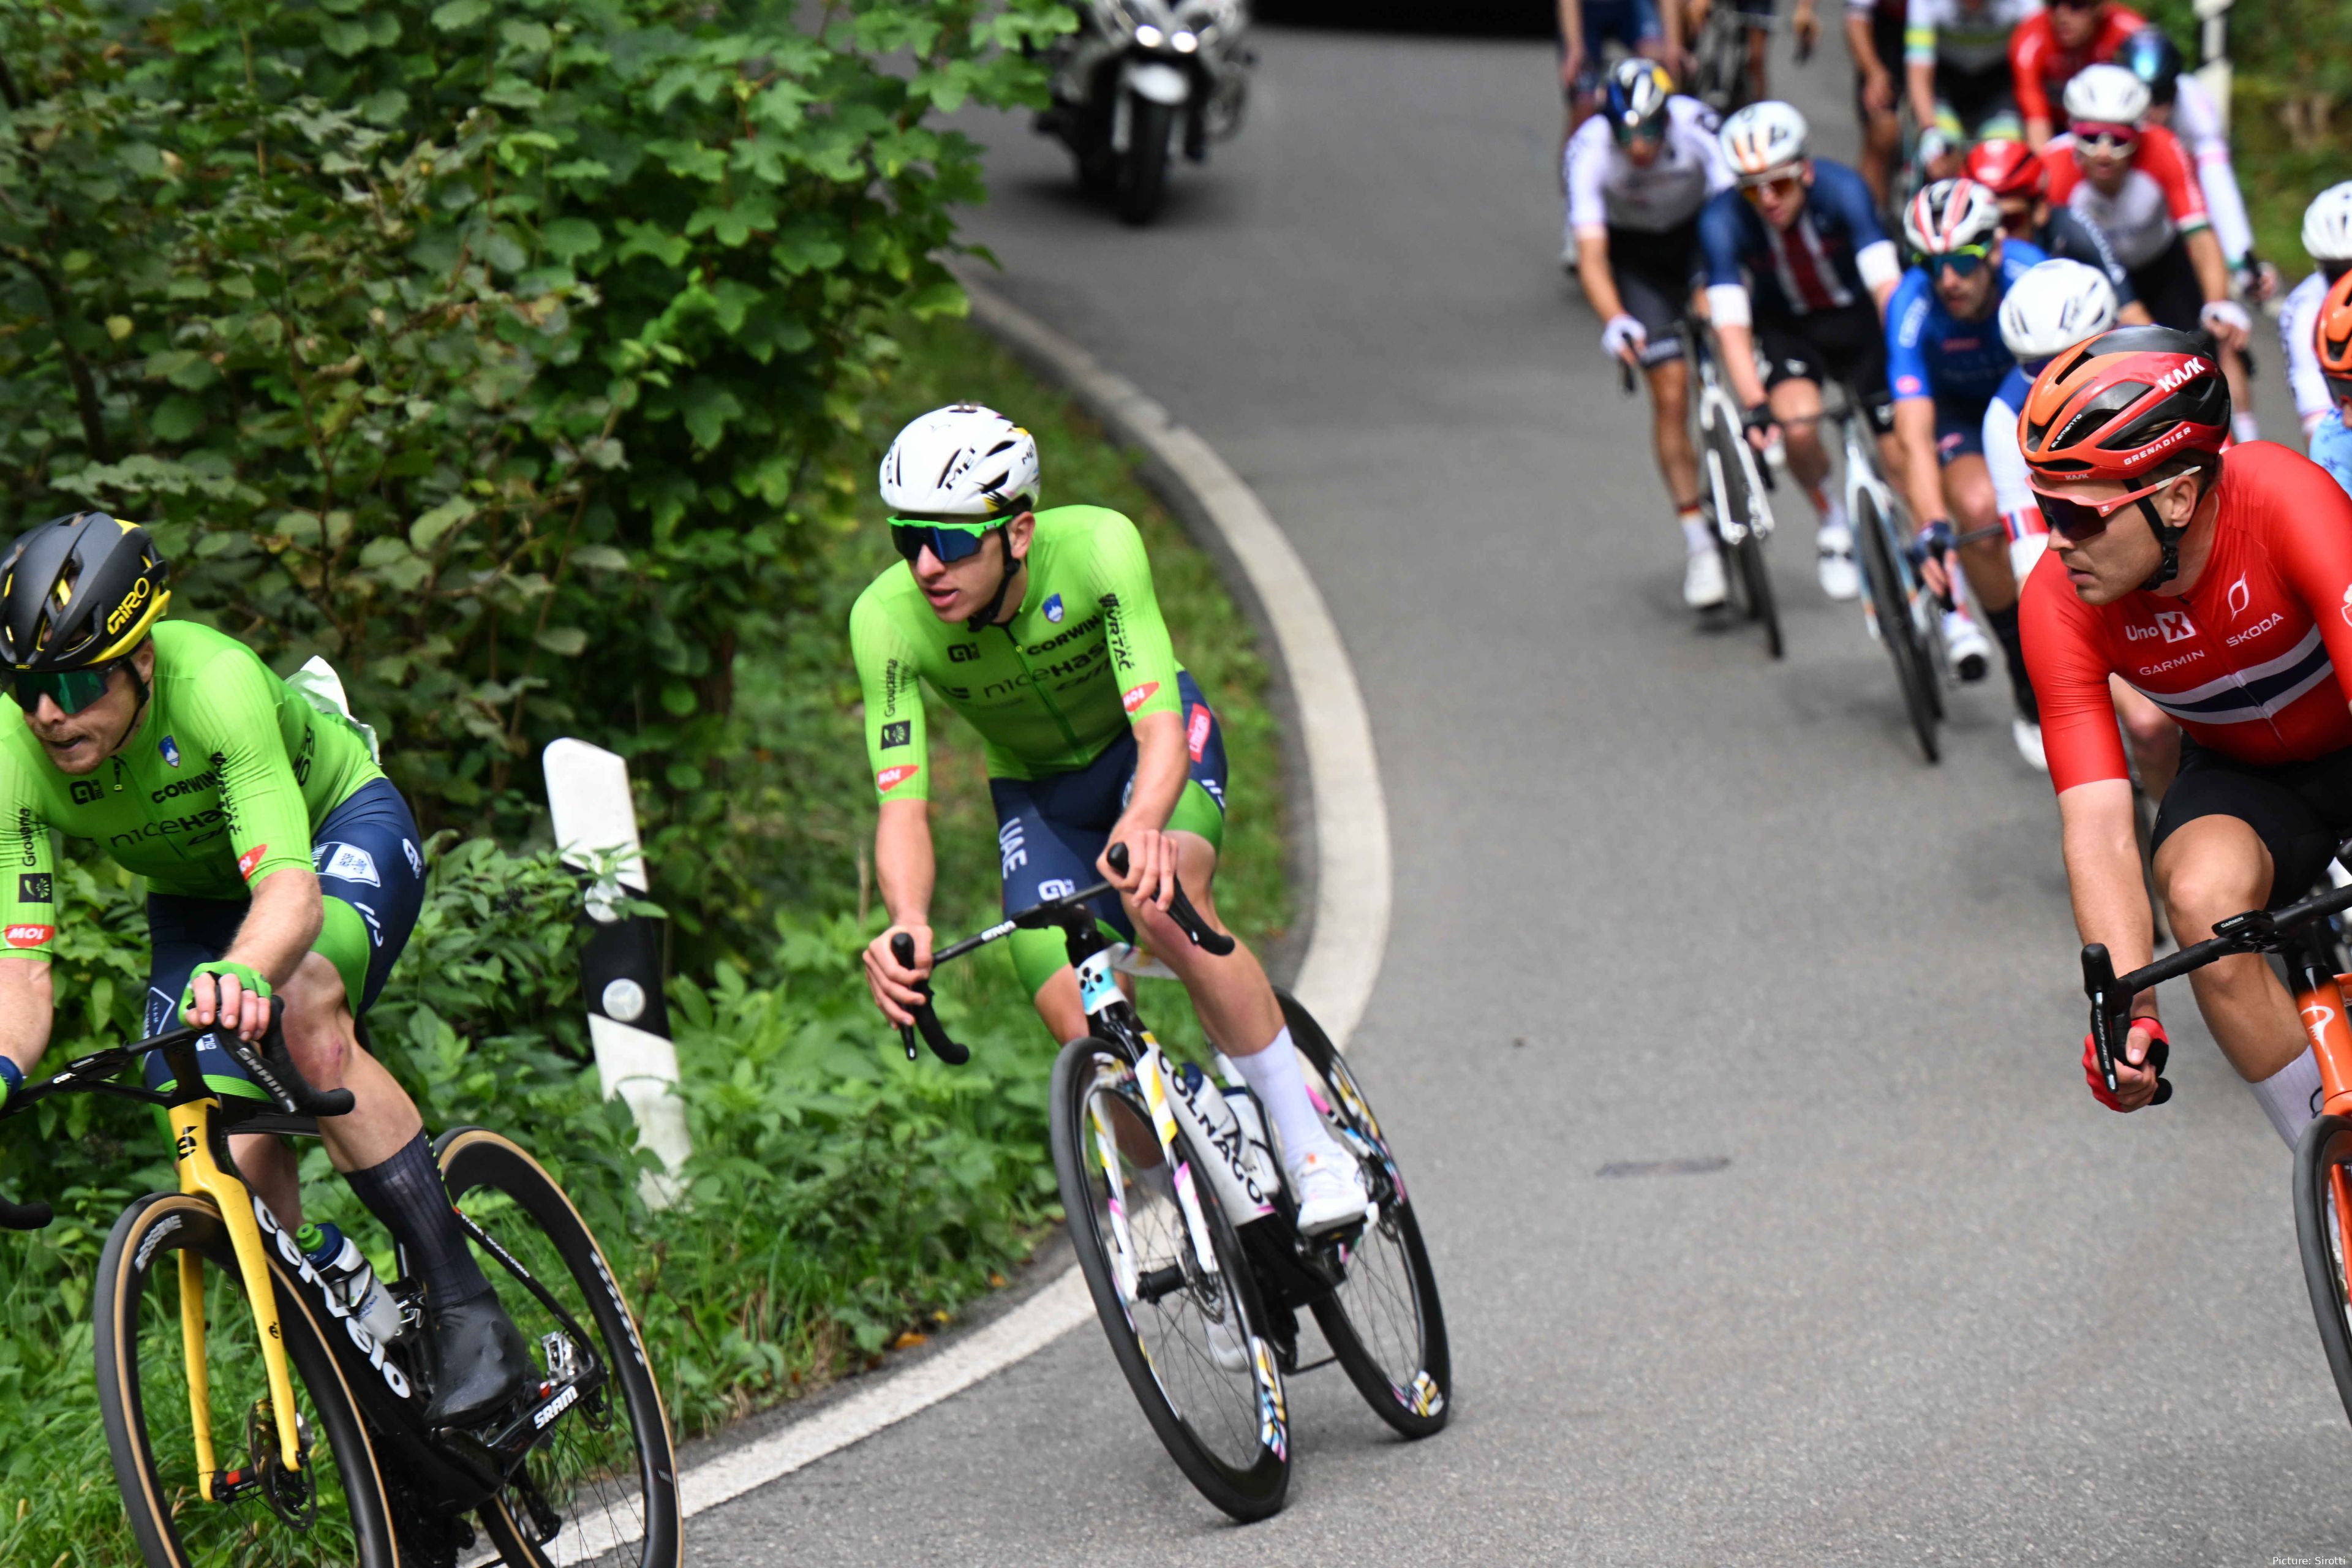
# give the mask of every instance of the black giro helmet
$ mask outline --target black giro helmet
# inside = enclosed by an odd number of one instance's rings
[[[2173,103],[2177,96],[2179,79],[2185,66],[2179,49],[2161,28],[2151,24],[2127,37],[2114,61],[2133,72],[2149,88],[2153,104],[2163,105]]]
[[[0,565],[0,659],[17,671],[50,672],[82,668],[117,658],[137,646],[163,611],[169,600],[169,569],[145,529],[95,510],[54,519],[19,536]]]

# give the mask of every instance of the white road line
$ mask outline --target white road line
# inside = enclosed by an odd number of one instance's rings
[[[1297,710],[1312,803],[1316,896],[1310,939],[1295,990],[1339,1047],[1344,1050],[1370,1000],[1388,937],[1392,869],[1386,812],[1367,710],[1338,628],[1300,558],[1253,490],[1211,447],[1126,379],[1104,368],[1086,351],[967,276],[974,319],[1038,371],[1062,385],[1121,440],[1148,455],[1147,475],[1213,552],[1238,567],[1275,634],[1277,654]],[[935,1357],[913,1364],[824,1412],[709,1461],[680,1476],[682,1504],[688,1517],[718,1506],[918,1413],[1031,1354],[1095,1314],[1084,1280],[1075,1265],[1023,1305]]]

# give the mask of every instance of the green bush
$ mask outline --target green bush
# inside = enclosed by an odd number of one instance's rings
[[[152,521],[179,566],[176,606],[252,640],[280,670],[324,651],[389,741],[389,767],[426,826],[526,831],[536,747],[559,732],[583,732],[633,756],[670,905],[690,940],[713,921],[738,947],[761,940],[725,828],[745,772],[733,699],[746,628],[807,603],[811,536],[845,511],[869,458],[845,440],[898,321],[961,308],[938,256],[955,247],[952,205],[980,196],[975,144],[927,122],[935,110],[1035,100],[1043,78],[1020,46],[1073,24],[1053,0],[839,0],[814,13],[788,0],[446,0],[433,5],[342,0],[0,0],[0,466],[19,522],[90,503]]]

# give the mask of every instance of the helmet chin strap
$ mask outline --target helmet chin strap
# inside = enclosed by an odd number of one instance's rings
[[[109,752],[109,756],[117,755],[126,748],[143,719],[143,712],[152,697],[151,686],[141,675],[134,660],[126,658],[121,666],[131,679],[137,694],[132,714],[115,744]]]
[[[1013,581],[1024,564],[1024,559],[1012,555],[1009,527],[991,531],[1001,540],[1004,563],[997,588],[983,606],[967,621],[967,628],[975,634],[996,620]]]
[[[2179,568],[2179,546],[2189,526],[2172,527],[2164,522],[2148,497],[2140,497],[2137,502],[2161,548],[2161,558],[2158,569],[2139,585],[2141,591],[2152,591],[2176,579]],[[2199,504],[2201,508],[2203,498],[2200,494]],[[2192,509],[2191,524],[2196,514]]]

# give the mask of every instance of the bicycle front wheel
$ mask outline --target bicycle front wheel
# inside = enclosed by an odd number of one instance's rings
[[[1083,1037],[1066,1046],[1055,1062],[1051,1089],[1053,1153],[1076,1255],[1115,1358],[1155,1432],[1184,1474],[1209,1501],[1239,1521],[1266,1518],[1283,1506],[1290,1476],[1285,1392],[1271,1346],[1261,1331],[1265,1314],[1238,1237],[1180,1134],[1175,1171],[1167,1164],[1133,1068],[1108,1041]],[[1208,1234],[1196,1240],[1175,1197],[1179,1179],[1193,1191]]]
[[[396,1568],[391,1513],[369,1437],[353,1406],[352,1394],[306,1303],[272,1274],[282,1344],[289,1365],[303,1452],[299,1470],[284,1472],[258,1334],[221,1214],[205,1197],[158,1194],[137,1200],[118,1219],[102,1255],[94,1295],[98,1393],[103,1423],[132,1535],[150,1568]],[[214,1493],[229,1500],[205,1501],[205,1471],[196,1451],[191,1394],[191,1349],[198,1350],[209,1415]],[[259,1485],[228,1487],[221,1473],[258,1474]]]
[[[2294,1195],[2299,1249],[2323,1349],[2348,1417],[2352,1415],[2352,1120],[2324,1114],[2305,1129],[2295,1151]]]
[[[1402,1435],[1418,1439],[1443,1428],[1451,1414],[1450,1347],[1433,1272],[1400,1167],[1367,1098],[1350,1068],[1307,1009],[1287,993],[1276,993],[1302,1062],[1309,1091],[1336,1139],[1357,1154],[1379,1215],[1345,1256],[1343,1281],[1336,1292],[1315,1302],[1312,1310],[1335,1355],[1371,1409]]]
[[[594,1564],[601,1568],[677,1568],[682,1558],[681,1516],[670,1428],[633,1317],[594,1237],[555,1181],[520,1145],[482,1128],[460,1128],[443,1134],[435,1150],[451,1202],[511,1256],[562,1310],[560,1315],[477,1241],[473,1255],[520,1331],[537,1350],[542,1375],[552,1383],[577,1377],[583,1396],[555,1417],[513,1481],[481,1514],[487,1531],[506,1563],[517,1568]]]
[[[1869,489],[1858,490],[1851,525],[1861,545],[1874,623],[1894,666],[1911,725],[1928,763],[1939,762],[1938,700],[1931,688],[1934,673],[1911,613],[1906,591],[1894,557],[1886,521]]]

